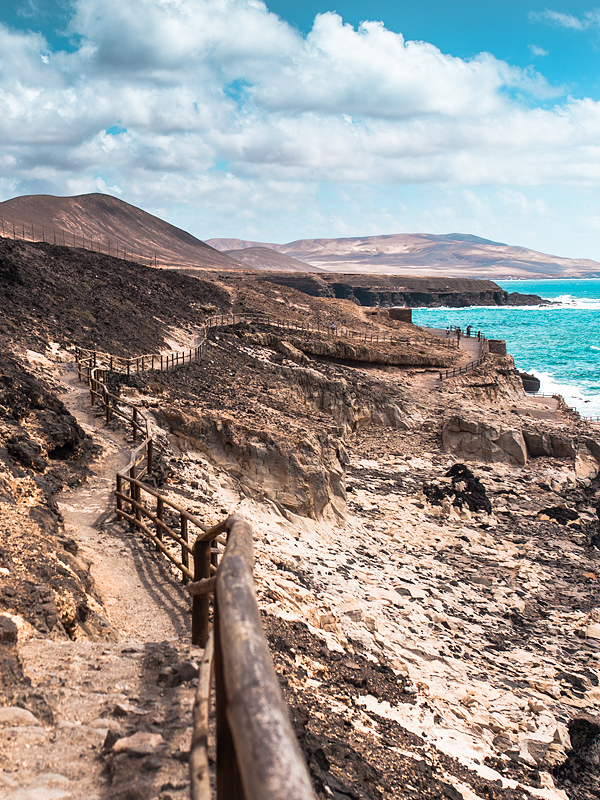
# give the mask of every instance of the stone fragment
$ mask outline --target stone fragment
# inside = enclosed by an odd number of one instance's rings
[[[39,720],[29,711],[25,709],[13,706],[9,707],[0,708],[0,725],[3,726],[17,727],[32,726],[39,726],[40,724]]]
[[[571,749],[571,743],[569,733],[567,727],[561,723],[558,723],[553,735],[553,742],[561,746],[566,749]]]
[[[324,631],[335,632],[337,631],[337,626],[335,618],[333,614],[329,613],[325,613],[318,616],[318,627]]]
[[[515,760],[518,756],[519,749],[516,745],[516,740],[506,731],[495,736],[493,740],[493,745],[499,752],[507,755]]]
[[[140,731],[131,736],[118,739],[112,746],[112,753],[124,753],[134,756],[144,756],[153,754],[165,744],[163,737],[159,734],[153,734]]]
[[[18,629],[15,623],[8,617],[4,615],[0,615],[0,643],[16,643],[18,638]]]
[[[547,752],[551,743],[535,739],[527,739],[526,742],[527,751],[537,766],[543,763]]]
[[[587,626],[586,631],[586,637],[595,639],[600,640],[600,623],[597,622]]]
[[[536,698],[531,698],[528,702],[528,706],[532,712],[538,714],[545,710],[545,706],[543,702]]]
[[[278,350],[283,355],[298,363],[304,363],[310,361],[305,354],[287,341],[281,340],[278,344]]]
[[[592,480],[597,477],[599,469],[597,460],[588,452],[583,451],[577,454],[575,461],[575,473],[579,481]]]
[[[129,715],[142,715],[146,713],[138,707],[130,703],[124,701],[115,704],[113,708],[113,715],[119,717],[125,717]]]

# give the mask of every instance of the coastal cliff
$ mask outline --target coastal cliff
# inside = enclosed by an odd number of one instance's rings
[[[491,280],[479,279],[337,274],[293,273],[270,272],[266,275],[257,276],[258,279],[290,287],[315,297],[325,297],[350,300],[362,306],[455,307],[480,306],[512,306],[537,305],[548,302],[536,295],[513,292],[509,293]]]
[[[132,443],[122,439],[121,429],[91,409],[80,431],[71,415],[89,406],[89,393],[73,371],[73,341],[130,354],[192,344],[206,315],[249,312],[256,318],[210,331],[202,360],[168,372],[143,371],[110,377],[110,389],[148,414],[156,445],[152,486],[210,526],[236,510],[254,527],[256,589],[271,654],[319,800],[337,796],[380,800],[393,797],[587,800],[598,796],[597,752],[600,745],[600,603],[599,578],[600,432],[552,398],[527,398],[510,356],[490,354],[477,368],[440,381],[439,370],[463,364],[473,356],[424,329],[370,314],[350,299],[314,297],[279,284],[239,275],[200,281],[93,255],[0,241],[0,263],[5,299],[0,339],[11,365],[2,364],[4,420],[0,430],[2,488],[0,642],[3,670],[0,716],[9,735],[0,743],[2,761],[19,771],[0,775],[0,790],[41,795],[49,775],[74,796],[186,797],[193,679],[201,653],[188,647],[187,605],[167,602],[167,587],[178,583],[151,544],[123,526],[90,492],[83,501],[92,508],[94,547],[75,525],[66,536],[64,514],[53,501],[62,488],[99,469],[89,437],[123,466]],[[332,321],[358,335],[356,339],[314,333]],[[159,607],[171,618],[184,611],[181,631],[158,625]],[[263,324],[259,312],[290,323],[290,330]],[[72,282],[67,308],[60,311],[56,298]],[[114,470],[90,485],[113,486]],[[143,612],[146,595],[153,598],[155,613]],[[19,380],[26,393],[9,392]],[[67,608],[65,587],[75,599]],[[69,407],[51,399],[60,393]]]

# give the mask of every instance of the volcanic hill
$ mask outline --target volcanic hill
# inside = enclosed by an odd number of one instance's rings
[[[600,263],[591,260],[562,258],[465,234],[399,234],[345,238],[305,239],[282,244],[266,243],[228,238],[214,238],[203,242],[183,230],[113,196],[97,193],[70,197],[39,195],[17,197],[0,203],[0,234],[20,238],[77,246],[84,244],[111,254],[140,254],[142,262],[166,268],[183,268],[190,272],[197,270],[250,270],[345,273],[390,276],[499,279],[522,278],[600,277]]]
[[[109,244],[113,255],[118,250],[142,254],[144,260],[164,267],[189,266],[211,270],[235,270],[248,268],[184,231],[128,203],[107,194],[94,193],[71,197],[58,197],[50,195],[36,195],[17,197],[0,203],[0,221],[5,235],[11,235],[13,223],[17,237],[29,238],[33,226],[34,239],[40,239],[43,228],[45,240],[60,244],[81,246],[83,237],[88,240],[88,246],[93,239],[105,253]]]

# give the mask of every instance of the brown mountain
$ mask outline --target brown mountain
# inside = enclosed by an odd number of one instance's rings
[[[251,247],[239,249],[228,250],[222,251],[231,257],[251,267],[261,270],[269,271],[304,272],[322,272],[322,269],[298,260],[280,252],[275,251],[270,247],[265,246],[261,247]]]
[[[400,234],[332,239],[303,239],[280,245],[228,239],[209,239],[209,243],[217,249],[231,250],[233,241],[238,251],[248,248],[266,247],[305,262],[329,272],[389,275],[425,275],[451,277],[480,277],[494,280],[512,278],[595,277],[600,277],[600,263],[586,259],[569,259],[492,241],[471,235],[454,233],[446,235],[420,234]]]
[[[35,240],[44,237],[46,241],[79,246],[93,240],[105,252],[109,249],[114,254],[141,254],[162,267],[191,267],[213,270],[236,270],[248,268],[186,232],[136,207],[110,195],[96,193],[70,197],[58,197],[50,195],[35,195],[18,197],[0,203],[0,235],[13,235],[13,224],[17,237],[30,237],[31,231]]]

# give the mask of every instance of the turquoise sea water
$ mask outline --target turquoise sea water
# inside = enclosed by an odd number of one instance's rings
[[[458,309],[441,308],[433,309],[413,309],[413,322],[418,325],[444,328],[448,325],[458,325],[464,330],[469,323],[475,331],[481,330],[487,338],[497,338],[506,340],[508,352],[513,355],[517,368],[533,373],[541,380],[541,392],[557,392],[563,395],[568,404],[578,409],[582,415],[593,416],[600,415],[600,279],[570,280],[515,281],[498,281],[504,290],[532,293],[557,302],[553,307],[473,307]]]

